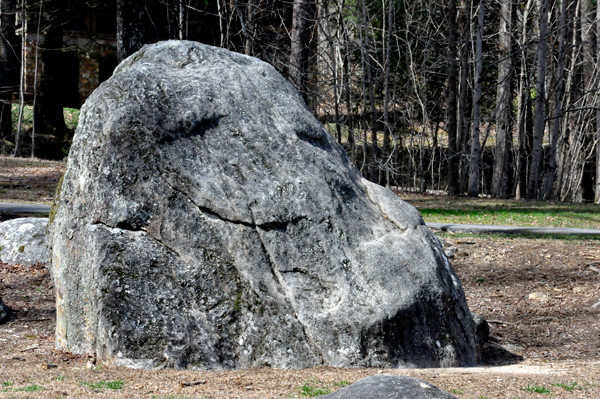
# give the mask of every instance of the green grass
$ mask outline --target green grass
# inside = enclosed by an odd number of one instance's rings
[[[600,209],[571,209],[560,208],[542,210],[527,208],[499,209],[476,209],[468,210],[458,209],[454,210],[444,209],[431,209],[429,208],[419,209],[427,222],[470,224],[490,224],[514,226],[543,227],[597,228],[600,227]]]
[[[345,387],[350,385],[350,383],[348,381],[342,380],[335,383],[334,384],[335,387]]]
[[[14,391],[32,392],[36,392],[44,390],[45,388],[41,386],[35,385],[37,384],[33,384],[16,390]]]
[[[600,228],[600,206],[593,204],[583,204],[541,201],[507,200],[475,199],[459,197],[435,196],[418,196],[411,194],[404,195],[403,193],[399,196],[415,206],[422,214],[426,222],[466,224],[491,224],[515,226],[544,227],[595,228]]]
[[[189,396],[179,395],[158,396],[155,395],[151,397],[153,398],[151,399],[213,399],[209,397],[201,397],[203,398]]]
[[[37,384],[33,384],[28,386],[19,388],[6,388],[2,389],[2,392],[37,392],[42,391],[45,389],[43,386],[35,385]],[[14,384],[10,383],[5,383],[2,385],[7,386],[11,386]]]
[[[123,381],[117,380],[119,381],[100,381],[96,383],[90,383],[84,382],[80,385],[88,387],[94,390],[99,390],[110,389],[115,390],[122,389],[124,385]]]
[[[522,388],[525,391],[537,393],[542,394],[549,394],[551,393],[549,389],[545,387],[541,386],[534,385],[534,386],[527,385],[526,387]]]
[[[305,383],[303,386],[299,388],[300,394],[302,396],[312,397],[316,397],[329,394],[338,389],[349,386],[351,384],[347,381],[341,380],[334,383],[329,387],[325,386],[318,387],[320,386],[313,385],[319,382],[315,379],[311,377],[310,382]],[[292,397],[290,394],[288,397]]]
[[[573,383],[569,385],[561,383],[555,383],[551,384],[551,385],[562,388],[567,391],[569,392],[573,392],[575,390],[581,390],[585,389],[584,387],[580,385],[576,382]]]
[[[325,395],[331,393],[331,389],[326,387],[322,387],[318,388],[313,386],[309,384],[304,384],[300,389],[300,394],[303,396],[311,397],[315,397]]]
[[[554,239],[578,241],[585,239],[586,241],[593,240],[600,240],[600,236],[585,236],[571,235],[549,234],[527,234],[525,233],[519,234],[479,233],[462,233],[439,231],[435,235],[444,238],[448,238],[452,240],[461,239],[467,240],[471,238],[501,239],[503,240],[519,238],[532,239]]]

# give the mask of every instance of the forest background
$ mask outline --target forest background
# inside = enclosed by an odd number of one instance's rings
[[[2,36],[0,51],[0,152],[23,156],[62,157],[68,152],[74,124],[64,122],[77,111],[64,112],[64,72],[60,55],[70,51],[64,39],[72,31],[85,32],[93,42],[99,26],[116,40],[112,50],[120,61],[146,44],[167,39],[194,40],[254,56],[272,64],[300,91],[312,111],[342,145],[365,178],[396,189],[499,198],[521,198],[600,203],[600,106],[600,8],[594,0],[447,0],[443,2],[416,0],[112,0],[0,0],[0,25]],[[33,47],[42,67],[35,67],[34,95],[24,92],[25,63],[21,63],[26,45]]]

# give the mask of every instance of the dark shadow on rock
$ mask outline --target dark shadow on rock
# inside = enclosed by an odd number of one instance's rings
[[[12,312],[10,308],[4,304],[4,303],[0,297],[0,324],[4,324],[10,320],[10,316]]]

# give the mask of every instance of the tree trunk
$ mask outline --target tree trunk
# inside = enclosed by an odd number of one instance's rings
[[[257,0],[247,0],[246,13],[246,29],[248,33],[246,38],[245,47],[245,55],[253,55],[254,50],[253,45],[253,41],[255,29],[254,24],[255,24],[254,17],[256,5],[255,2]]]
[[[527,189],[527,198],[532,199],[538,195],[539,183],[543,153],[542,148],[545,125],[546,114],[545,109],[545,85],[547,66],[547,58],[548,46],[547,42],[548,30],[548,0],[540,0],[539,15],[539,32],[540,36],[537,51],[536,93],[535,106],[534,127],[532,149],[532,158],[528,184]]]
[[[448,195],[456,195],[458,192],[458,177],[457,140],[457,28],[456,23],[457,17],[456,0],[448,0],[448,11],[449,27],[448,44],[449,48],[447,98],[447,114],[448,152]]]
[[[594,58],[594,44],[593,40],[594,34],[593,27],[592,4],[592,0],[581,0],[581,30],[582,52],[582,79],[583,87],[587,89],[598,89],[596,88],[591,88],[592,78],[593,80]]]
[[[144,21],[145,11],[145,1],[127,0],[117,0],[117,53],[118,61],[120,62],[142,48],[146,41]]]
[[[37,109],[36,108],[38,93],[38,87],[39,65],[38,61],[39,57],[39,53],[40,41],[42,18],[43,6],[44,0],[39,0],[38,18],[37,25],[37,31],[34,56],[34,79],[33,88],[34,92],[33,101],[33,109]],[[31,150],[31,158],[35,158],[36,150],[35,139],[36,141],[36,118],[33,118],[31,137],[31,141],[32,145]]]
[[[185,25],[185,11],[184,0],[179,0],[178,9],[178,31],[180,41],[185,39],[185,31],[186,33]]]
[[[529,131],[531,127],[529,122],[531,110],[530,98],[531,94],[529,89],[531,78],[529,74],[527,61],[528,57],[527,49],[528,41],[528,26],[529,14],[534,0],[527,0],[527,2],[522,10],[521,19],[521,32],[519,46],[521,56],[520,63],[520,72],[518,88],[517,105],[517,123],[518,145],[514,185],[512,190],[516,199],[521,199],[526,193],[528,147]]]
[[[219,21],[220,42],[219,46],[223,48],[228,48],[228,41],[225,40],[226,36],[226,34],[224,26],[224,20],[226,23],[227,19],[224,14],[224,9],[226,9],[226,4],[222,5],[222,0],[217,0],[217,10]]]
[[[558,62],[556,70],[556,76],[557,86],[555,94],[555,100],[552,124],[553,123],[550,139],[550,151],[547,170],[544,183],[543,191],[540,195],[545,199],[551,199],[556,175],[556,156],[558,139],[562,117],[562,101],[564,93],[564,76],[566,60],[566,28],[567,0],[561,0],[560,14],[559,47]]]
[[[460,55],[460,77],[458,105],[457,150],[459,153],[459,162],[460,192],[463,193],[467,191],[468,170],[469,166],[466,162],[464,155],[467,151],[467,145],[469,140],[470,124],[468,119],[469,111],[469,106],[471,102],[468,98],[468,88],[469,52],[471,45],[470,37],[471,35],[471,0],[461,0],[460,21],[461,48]]]
[[[593,0],[581,0],[581,30],[582,52],[582,80],[581,84],[583,92],[583,107],[598,107],[598,97],[590,94],[599,89],[595,84],[594,73],[594,66],[595,62],[594,51],[594,19],[593,10],[596,6],[597,1]],[[588,200],[595,198],[592,176],[593,165],[594,161],[587,154],[583,156],[585,160],[584,170],[580,188],[581,193],[583,199]],[[579,126],[586,126],[582,135],[582,145],[585,149],[586,154],[588,148],[593,152],[593,144],[595,140],[595,125],[591,120],[596,117],[593,113],[583,112],[583,119],[585,123]]]
[[[373,70],[370,53],[369,29],[366,0],[362,0],[362,7],[363,24],[364,34],[364,42],[363,42],[365,54],[365,58],[364,58],[367,75],[369,92],[370,114],[371,148],[372,165],[370,169],[370,181],[374,182],[378,182],[379,178],[379,172],[377,152],[378,152],[378,142],[376,126],[376,119],[375,100],[374,89]]]
[[[385,172],[384,178],[380,180],[380,184],[390,187],[390,172],[391,165],[389,165],[390,161],[390,133],[391,133],[389,117],[390,93],[391,54],[391,49],[392,29],[394,25],[394,4],[393,0],[388,0],[388,20],[386,36],[386,55],[385,59],[384,92],[384,133],[383,142],[382,165]]]
[[[570,186],[571,176],[576,174],[577,165],[574,165],[573,158],[572,136],[576,133],[571,131],[573,124],[570,117],[564,117],[562,121],[561,131],[558,142],[557,159],[557,169],[555,181],[554,197],[562,201],[567,200],[570,195],[571,190]],[[578,73],[576,73],[578,56],[581,48],[578,37],[577,30],[577,22],[581,18],[580,1],[576,0],[571,20],[575,22],[571,27],[572,31],[570,46],[570,72],[566,75],[565,88],[565,94],[563,104],[563,109],[570,109],[575,102],[577,102],[579,94],[577,88]]]
[[[479,0],[479,6],[477,30],[476,49],[475,83],[473,93],[473,131],[471,140],[470,168],[468,194],[475,197],[479,195],[480,151],[480,143],[479,138],[480,134],[481,112],[481,100],[482,96],[481,79],[483,64],[483,34],[484,22],[485,4],[484,0]]]
[[[513,69],[511,52],[512,42],[512,0],[502,0],[501,5],[499,36],[499,54],[500,60],[498,64],[498,82],[496,104],[496,144],[493,170],[492,187],[491,193],[494,198],[507,198],[509,161],[511,136],[512,96],[512,69]]]
[[[16,14],[16,0],[0,0],[0,25],[1,29],[0,50],[0,154],[5,155],[5,141],[11,137],[12,133],[12,119],[11,110],[13,93],[18,86],[19,55],[19,42],[15,34]]]
[[[311,38],[312,21],[312,5],[310,0],[294,0],[293,5],[293,16],[291,38],[291,47],[289,65],[289,76],[292,83],[306,101],[308,97],[307,76],[310,51],[309,43]]]
[[[327,41],[327,46],[332,84],[333,94],[335,126],[336,126],[336,135],[338,143],[342,144],[342,136],[340,116],[340,100],[339,93],[340,89],[339,80],[339,75],[337,59],[336,47],[334,43],[334,37],[331,26],[332,22],[327,9],[327,3],[319,7],[320,16],[319,17],[319,23],[320,31]],[[341,14],[341,10],[337,11]]]
[[[600,204],[600,107],[596,111],[596,176],[595,199],[595,204]],[[597,10],[595,26],[596,30],[596,50],[597,48],[596,57],[596,87],[600,87],[600,6],[598,6]]]
[[[21,2],[21,10],[20,14],[21,26],[21,55],[20,57],[21,61],[19,71],[19,104],[18,111],[17,132],[15,138],[15,143],[14,156],[19,158],[22,154],[21,139],[23,116],[25,103],[25,95],[24,91],[25,87],[25,66],[26,58],[25,54],[26,46],[26,36],[25,32],[27,32],[27,18],[25,10],[25,2]]]
[[[350,49],[348,45],[350,42],[344,19],[342,12],[344,5],[343,1],[340,7],[339,25],[341,31],[342,41],[344,44],[344,52],[342,56],[343,67],[342,86],[344,93],[348,134],[348,142],[350,153],[350,158],[353,164],[356,162],[356,153],[354,131],[354,126],[353,109],[351,91],[351,60]]]
[[[361,126],[363,133],[363,161],[361,171],[364,177],[368,179],[372,176],[370,172],[372,168],[368,163],[368,131],[366,118],[367,106],[367,79],[368,71],[367,73],[368,65],[367,54],[363,29],[360,26],[358,30],[359,34],[359,43],[361,56],[362,72],[361,82],[362,86],[362,99]]]
[[[58,158],[63,156],[61,151],[67,134],[67,128],[64,120],[63,103],[61,92],[63,88],[61,79],[63,67],[61,61],[63,42],[63,35],[62,22],[60,18],[60,0],[47,0],[45,18],[46,30],[43,45],[44,51],[42,55],[43,70],[40,83],[40,90],[36,104],[34,115],[36,127],[42,133],[54,136],[54,143],[50,148],[46,148],[42,151],[45,157]]]

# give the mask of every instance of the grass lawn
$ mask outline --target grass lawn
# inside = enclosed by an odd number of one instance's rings
[[[415,206],[421,213],[426,222],[466,224],[490,224],[516,226],[545,227],[594,228],[600,228],[600,205],[588,203],[571,203],[546,201],[504,200],[458,197],[419,195],[412,193],[399,193],[400,197]]]

